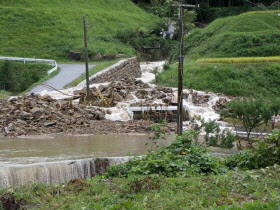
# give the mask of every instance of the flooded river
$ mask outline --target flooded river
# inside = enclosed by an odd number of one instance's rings
[[[98,174],[102,174],[108,166],[119,164],[126,162],[131,158],[131,155],[142,155],[146,153],[150,147],[151,143],[148,135],[93,135],[91,136],[38,136],[19,138],[0,138],[0,188],[6,188],[18,185],[23,185],[31,183],[42,183],[56,185],[73,179],[80,178],[84,179],[92,177]],[[216,148],[209,148],[214,155],[226,155],[235,151]],[[163,145],[168,144],[175,138],[170,136],[165,140],[158,141],[158,145]]]
[[[80,178],[84,179],[92,177],[105,171],[108,166],[119,164],[126,162],[131,158],[127,155],[140,155],[145,154],[150,147],[144,144],[150,142],[148,135],[93,135],[91,136],[59,136],[55,137],[47,136],[38,136],[19,138],[0,138],[0,188],[6,188],[18,185],[24,185],[30,183],[42,183],[56,185],[73,179]],[[167,144],[172,141],[172,137],[167,140],[158,141],[159,145]]]
[[[145,145],[148,141],[149,135],[93,135],[91,136],[59,136],[55,137],[49,136],[37,136],[21,138],[0,138],[0,167],[14,166],[37,163],[50,162],[68,160],[73,160],[89,158],[104,157],[113,157],[145,154],[150,146]],[[169,140],[159,141],[161,145],[171,142],[170,137]]]

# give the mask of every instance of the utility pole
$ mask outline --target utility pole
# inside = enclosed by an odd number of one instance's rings
[[[184,4],[184,0],[178,0],[180,4],[173,4],[172,6],[180,7],[179,8],[179,34],[180,32],[179,41],[179,55],[178,74],[178,92],[177,111],[177,135],[180,136],[182,135],[183,127],[183,122],[182,124],[183,118],[183,79],[184,59],[184,37],[185,33],[184,28],[184,8],[191,7],[197,7],[197,5],[190,5]]]
[[[85,55],[85,59],[86,75],[86,95],[85,100],[90,100],[91,98],[89,83],[89,75],[88,54],[87,36],[87,23],[86,16],[85,14],[83,18],[84,30],[84,39]]]

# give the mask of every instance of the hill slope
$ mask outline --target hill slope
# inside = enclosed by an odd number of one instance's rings
[[[189,48],[190,46],[189,54],[192,58],[211,57],[241,57],[264,56],[276,56],[280,55],[280,47],[278,43],[280,42],[280,17],[277,16],[280,11],[263,11],[261,12],[250,12],[235,16],[218,19],[211,23],[210,25],[203,29],[195,29],[190,35],[186,37],[186,42]]]
[[[114,36],[118,29],[128,28],[132,29],[149,28],[156,24],[158,19],[142,10],[129,0],[83,0],[79,1],[73,0],[11,0],[0,0],[0,55],[11,56],[38,57],[47,58],[66,59],[69,50],[77,50],[81,51],[83,48],[83,15],[87,14],[88,26],[89,48],[90,52],[111,53],[124,53],[130,55],[134,54],[133,49],[129,46],[125,46],[115,39]]]
[[[263,97],[271,99],[280,97],[280,63],[259,63],[255,64],[251,63],[244,64],[206,63],[196,63],[197,58],[224,57],[230,57],[267,56],[280,55],[280,47],[278,43],[280,42],[280,19],[277,15],[279,11],[272,12],[254,12],[246,13],[236,16],[218,19],[205,28],[194,30],[191,34],[186,37],[186,43],[191,46],[187,52],[187,61],[184,70],[184,87],[199,90],[209,90],[215,92],[221,92],[227,95],[251,97]],[[164,85],[177,87],[177,64],[170,66],[169,70],[163,71],[157,78],[159,85]]]

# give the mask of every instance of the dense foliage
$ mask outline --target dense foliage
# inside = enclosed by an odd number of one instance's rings
[[[3,61],[5,62],[0,62],[0,84],[2,88],[3,89],[14,93],[18,93],[26,90],[30,86],[34,83],[37,82],[45,76],[47,75],[47,71],[51,69],[51,66],[44,64],[33,63],[29,63],[29,62],[25,64],[19,62]]]
[[[251,169],[257,169],[262,168],[276,164],[280,164],[280,131],[278,130],[274,130],[273,135],[264,140],[260,141],[256,149],[252,149],[243,151],[232,155],[226,160],[225,164],[231,169],[237,167],[244,170]]]
[[[181,176],[185,177],[197,175],[216,174],[220,173],[225,172],[225,168],[221,164],[220,160],[216,157],[211,155],[205,148],[192,143],[197,136],[196,131],[189,130],[185,132],[182,136],[178,136],[174,142],[167,146],[164,146],[153,152],[150,152],[148,155],[141,158],[136,158],[124,164],[116,166],[111,167],[108,173],[109,176],[121,176],[137,175],[160,174],[166,176],[172,177]]]
[[[121,42],[127,45],[129,45],[133,47],[139,53],[139,57],[145,60],[153,61],[154,60],[163,60],[170,56],[170,52],[177,46],[177,42],[168,38],[164,39],[160,35],[162,27],[165,24],[163,24],[153,30],[149,30],[145,28],[141,28],[137,30],[129,29],[123,29],[118,31],[115,37]]]
[[[267,125],[270,120],[271,120],[273,116],[277,116],[280,112],[280,100],[270,101],[265,101],[261,99],[256,100],[254,99],[243,99],[242,101],[238,100],[234,100],[227,104],[228,111],[222,114],[242,122],[242,125],[245,130],[247,134],[247,140],[249,140],[251,132],[255,129],[258,128],[263,125]]]

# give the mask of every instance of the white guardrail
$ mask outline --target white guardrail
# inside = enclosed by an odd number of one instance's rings
[[[57,64],[55,60],[44,59],[30,58],[13,57],[0,57],[0,60],[6,60],[17,61],[21,61],[25,63],[28,62],[38,62],[49,63],[54,66],[51,70],[48,71],[48,74],[50,74],[58,69],[58,68]]]

